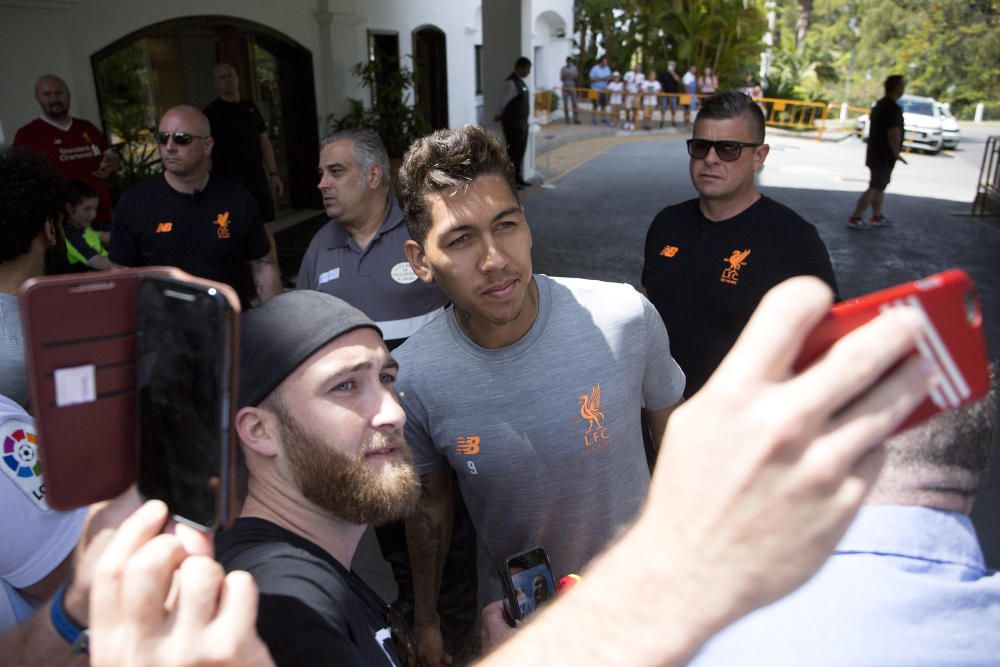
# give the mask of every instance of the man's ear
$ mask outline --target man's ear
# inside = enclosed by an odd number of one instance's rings
[[[238,436],[245,446],[259,455],[265,457],[273,457],[277,455],[280,448],[277,436],[278,432],[276,418],[273,414],[259,407],[249,406],[241,409],[236,413],[235,425]]]
[[[204,155],[208,156],[211,155],[212,150],[214,146],[214,138],[210,136],[204,140]]]
[[[764,144],[754,149],[753,164],[753,171],[758,174],[763,168],[765,160],[769,152],[769,144]]]
[[[369,190],[376,190],[381,187],[383,183],[387,183],[388,175],[383,173],[381,166],[376,164],[371,167],[368,171],[366,181],[366,185]]]
[[[44,222],[43,229],[45,238],[46,246],[53,246],[57,243],[57,238],[55,226],[56,223],[49,219]]]
[[[412,239],[408,239],[404,244],[404,252],[412,268],[421,281],[428,283],[433,283],[433,275],[430,267],[426,261],[426,256],[422,246]]]

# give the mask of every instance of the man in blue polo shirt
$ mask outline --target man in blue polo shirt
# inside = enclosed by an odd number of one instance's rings
[[[709,642],[691,666],[702,667],[738,664],[742,666],[845,665],[860,667],[890,665],[995,665],[1000,654],[1000,574],[986,567],[977,534],[969,517],[974,498],[987,477],[997,414],[995,390],[987,399],[956,412],[942,414],[925,424],[885,441],[886,462],[864,506],[829,560],[811,581],[791,595],[746,617]]]
[[[607,125],[608,121],[607,118],[602,116],[607,112],[608,98],[607,88],[612,75],[606,56],[602,56],[597,63],[590,70],[588,76],[591,88],[597,92],[597,98],[593,105],[596,112],[598,109],[602,117],[601,122]],[[592,124],[598,123],[596,113],[592,120]]]
[[[441,312],[447,299],[436,285],[427,285],[417,279],[403,252],[403,244],[409,237],[398,202],[389,192],[389,160],[386,149],[376,133],[367,129],[351,129],[334,133],[322,140],[319,165],[320,179],[318,186],[322,194],[325,211],[331,219],[313,238],[303,258],[296,288],[323,291],[346,301],[376,321],[390,349],[394,348]]]

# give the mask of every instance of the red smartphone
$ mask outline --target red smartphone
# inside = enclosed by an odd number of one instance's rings
[[[940,381],[931,390],[928,397],[900,426],[896,432],[918,425],[939,412],[957,409],[982,398],[990,389],[987,349],[983,329],[983,318],[974,284],[968,274],[958,269],[952,269],[923,279],[889,288],[835,305],[829,314],[810,334],[795,365],[795,371],[804,369],[828,350],[837,340],[889,308],[901,305],[913,307],[923,319],[923,334],[915,351],[935,367]]]

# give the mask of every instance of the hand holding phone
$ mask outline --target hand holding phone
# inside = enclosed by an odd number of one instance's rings
[[[500,568],[500,574],[504,589],[506,601],[506,611],[513,621],[524,620],[556,596],[556,587],[547,555],[543,548],[537,547],[507,558]]]

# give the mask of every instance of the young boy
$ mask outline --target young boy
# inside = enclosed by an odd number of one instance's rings
[[[68,185],[65,206],[67,224],[64,225],[68,257],[71,267],[77,270],[87,269],[102,270],[110,269],[111,265],[99,234],[90,225],[96,217],[99,199],[97,193],[89,184],[73,180]]]
[[[656,74],[654,70],[649,70],[645,80],[642,84],[643,102],[644,113],[643,118],[644,123],[642,127],[646,130],[651,130],[651,124],[654,110],[658,105],[659,102],[658,97],[662,88],[660,81],[656,78]],[[662,116],[661,118],[661,127],[662,125]]]
[[[623,101],[622,91],[624,90],[624,84],[621,79],[620,73],[616,71],[612,74],[612,79],[608,84],[607,89],[610,94],[610,98],[609,103],[611,107],[611,114],[612,124],[617,125],[620,119],[620,112]]]

